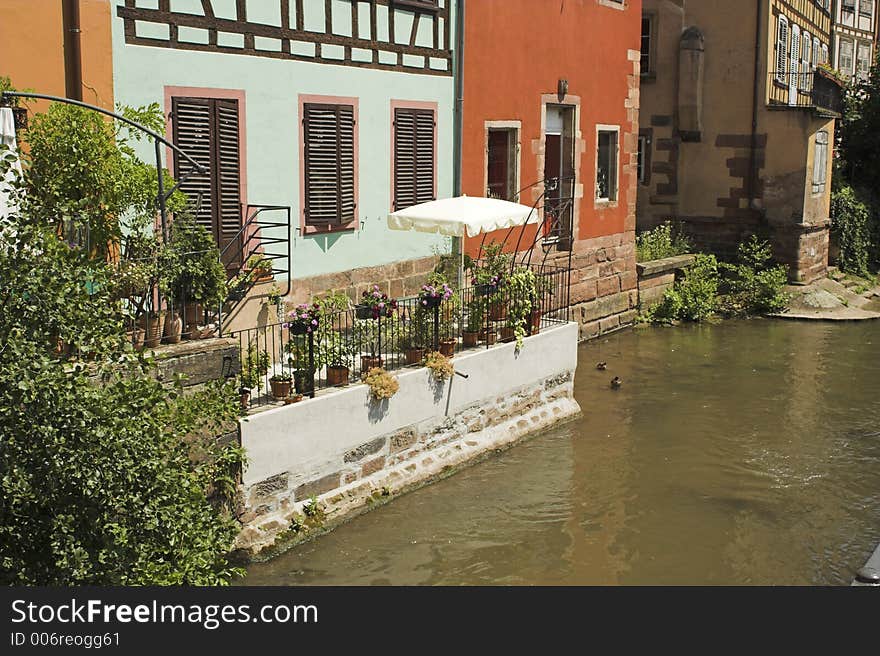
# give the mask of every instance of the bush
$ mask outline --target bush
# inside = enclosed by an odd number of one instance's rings
[[[636,240],[637,260],[643,262],[665,258],[688,253],[692,247],[686,236],[680,230],[667,221],[653,229],[637,236]]]
[[[782,290],[787,281],[786,267],[782,265],[770,266],[771,250],[768,242],[760,240],[753,235],[750,240],[740,245],[738,251],[738,263],[734,265],[724,265],[725,271],[729,272],[728,290],[723,300],[723,306],[726,313],[735,316],[746,316],[779,312],[785,308],[789,299]]]
[[[719,265],[714,255],[698,254],[693,265],[687,269],[683,278],[675,283],[674,287],[666,291],[660,303],[649,310],[647,314],[648,319],[655,322],[666,322],[681,320],[700,322],[713,316],[718,307]]]
[[[870,268],[877,263],[876,241],[872,237],[872,209],[851,186],[844,186],[832,194],[831,206],[832,228],[832,235],[837,240],[840,250],[838,265],[840,270],[864,277],[870,277]]]

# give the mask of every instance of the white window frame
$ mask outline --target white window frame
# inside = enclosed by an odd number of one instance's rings
[[[594,196],[596,205],[610,205],[618,202],[620,192],[621,166],[620,152],[621,148],[620,135],[621,129],[619,125],[603,124],[597,124],[596,128],[595,157]],[[615,171],[614,192],[612,197],[601,197],[598,195],[599,183],[599,135],[604,132],[616,134],[616,148],[614,152],[614,165]]]
[[[811,60],[812,44],[812,39],[809,32],[804,31],[802,35],[802,41],[800,57],[801,64],[800,87],[801,91],[808,91],[811,89],[810,78],[810,73],[812,70]]]
[[[838,67],[840,71],[849,76],[853,76],[855,69],[855,43],[852,39],[844,38],[839,39],[838,56]],[[849,61],[849,67],[844,66],[843,57],[843,51],[845,43],[850,46]]]
[[[776,56],[776,80],[784,84],[786,81],[786,74],[788,70],[789,52],[788,53],[789,31],[789,26],[788,19],[784,15],[780,14],[777,21]]]

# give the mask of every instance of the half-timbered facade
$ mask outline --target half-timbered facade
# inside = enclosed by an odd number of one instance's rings
[[[866,79],[875,58],[875,38],[878,21],[877,12],[878,8],[876,0],[834,0],[833,14],[834,24],[833,30],[832,61],[833,67],[849,78]]]
[[[452,194],[453,85],[452,76],[452,0],[114,0],[113,59],[116,101],[131,105],[162,104],[174,142],[205,166],[200,173],[168,154],[167,163],[189,196],[198,219],[213,232],[230,268],[241,265],[246,249],[236,259],[234,242],[247,241],[248,231],[241,226],[263,205],[291,208],[292,302],[332,289],[358,290],[376,281],[397,295],[415,292],[420,275],[431,269],[436,253],[450,248],[444,237],[388,231],[384,221],[388,211]],[[262,236],[287,238],[284,227],[263,228]]]
[[[699,247],[732,257],[738,244],[753,233],[770,238],[777,260],[787,264],[792,280],[808,282],[822,275],[827,267],[829,228],[831,152],[835,119],[842,110],[841,87],[829,70],[832,36],[831,0],[752,0],[734,3],[724,0],[704,0],[700,2],[645,0],[643,18],[638,226],[644,230],[670,219],[683,223]]]

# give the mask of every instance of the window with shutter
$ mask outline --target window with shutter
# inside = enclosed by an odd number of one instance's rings
[[[812,190],[814,194],[824,193],[826,188],[828,159],[828,131],[821,130],[816,133],[813,167],[813,171]]]
[[[194,172],[180,183],[180,188],[188,197],[197,221],[211,231],[218,246],[222,249],[237,235],[241,227],[241,163],[238,100],[228,99],[172,97],[172,118],[175,144],[205,168],[203,173]],[[191,170],[191,165],[176,154],[174,160],[175,176],[180,179]]]
[[[431,109],[422,109],[398,107],[394,109],[394,163],[393,200],[394,210],[398,210],[435,199],[435,111]]]
[[[786,76],[788,57],[788,21],[783,15],[778,16],[776,55],[777,55],[776,70],[776,79],[780,82],[785,83],[787,79]]]
[[[306,226],[317,230],[347,229],[356,221],[355,109],[353,105],[305,103],[303,109],[304,218]]]

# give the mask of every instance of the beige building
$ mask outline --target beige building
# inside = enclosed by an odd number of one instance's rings
[[[877,2],[873,0],[834,0],[833,5],[834,25],[833,29],[832,66],[849,78],[866,79],[875,56],[875,33],[877,25]]]
[[[731,257],[738,243],[753,233],[770,238],[776,259],[789,265],[792,281],[809,282],[824,274],[827,267],[832,148],[835,120],[841,110],[842,88],[820,65],[829,62],[833,21],[830,0],[699,0],[644,0],[642,33],[640,151],[637,229],[646,230],[666,220],[679,220],[700,248]]]

